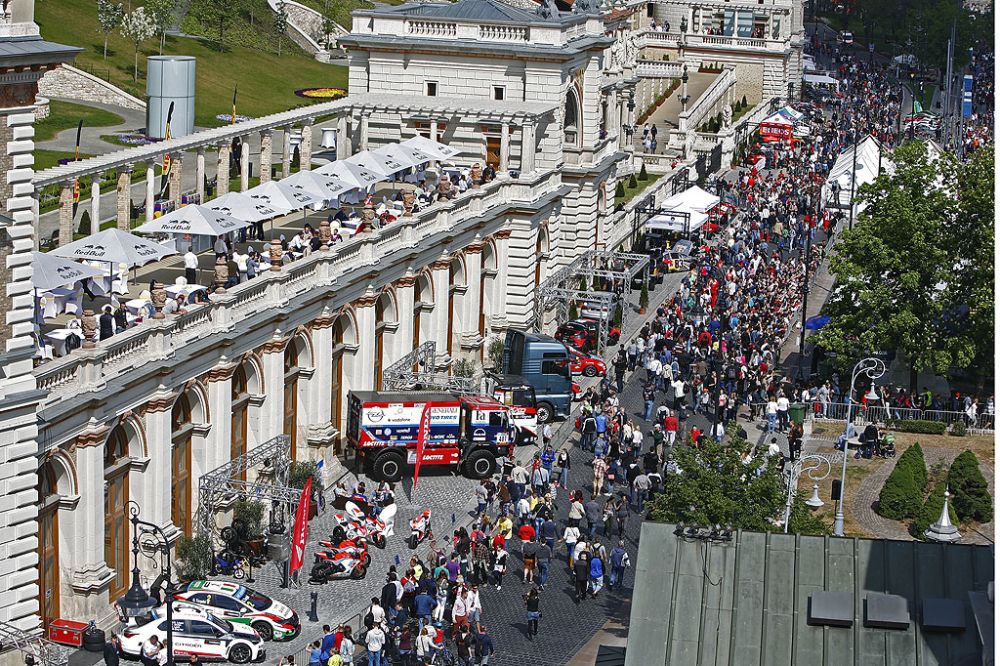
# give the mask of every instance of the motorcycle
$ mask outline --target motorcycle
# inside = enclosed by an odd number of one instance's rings
[[[347,578],[358,580],[363,579],[367,572],[367,568],[363,561],[355,557],[350,552],[337,552],[328,557],[321,553],[317,553],[308,581],[311,584],[324,584],[332,580]]]
[[[392,533],[393,523],[366,514],[352,502],[347,502],[344,512],[338,512],[334,514],[335,526],[331,535],[331,541],[339,541],[361,537],[371,540],[374,545],[381,549],[385,547],[386,537]],[[396,505],[390,505],[390,509]]]
[[[338,553],[348,553],[363,563],[365,567],[369,566],[371,561],[371,556],[368,550],[367,541],[362,538],[356,538],[339,541],[321,540],[318,545],[328,550],[318,552],[317,555],[327,559]]]
[[[409,547],[411,550],[416,548],[425,538],[429,537],[433,538],[431,523],[431,509],[425,509],[422,513],[410,520],[411,533],[408,542]]]

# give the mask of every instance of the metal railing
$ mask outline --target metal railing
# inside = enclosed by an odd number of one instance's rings
[[[949,427],[960,421],[964,422],[970,431],[991,432],[995,431],[995,414],[984,413],[978,414],[974,420],[969,419],[965,412],[942,410],[909,408],[877,405],[861,406],[853,403],[852,410],[853,421],[857,426],[872,420],[878,423],[886,423],[890,421],[925,420],[945,423]],[[829,402],[811,401],[806,404],[806,417],[820,420],[843,421],[847,418],[848,405],[843,402]],[[752,403],[764,419],[766,403]]]

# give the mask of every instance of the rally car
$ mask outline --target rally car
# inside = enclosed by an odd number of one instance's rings
[[[198,580],[188,584],[186,590],[174,595],[175,601],[209,609],[218,616],[236,623],[249,626],[265,640],[289,640],[294,638],[300,633],[301,627],[298,615],[288,607],[243,585],[224,581]],[[175,607],[181,604],[175,602]]]
[[[576,349],[568,346],[568,348],[573,359],[570,364],[571,373],[575,375],[581,374],[589,377],[593,377],[604,374],[606,370],[606,364],[599,358],[584,354]]]
[[[576,348],[586,352],[597,348],[599,329],[599,322],[588,319],[578,319],[563,323],[557,330],[554,337],[568,346]],[[617,344],[620,338],[620,328],[610,325],[607,335],[607,344],[612,345]]]
[[[250,627],[224,620],[204,611],[187,612],[177,604],[172,611],[172,647],[175,660],[197,656],[200,661],[228,661],[239,664],[264,661],[266,654],[262,638]],[[165,645],[168,625],[163,609],[157,609],[142,620],[137,620],[125,628],[121,635],[121,651],[127,657],[138,658],[143,646],[154,633]]]

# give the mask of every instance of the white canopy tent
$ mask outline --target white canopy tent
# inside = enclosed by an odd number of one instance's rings
[[[220,236],[246,227],[251,223],[247,220],[240,219],[223,212],[204,205],[193,204],[184,206],[140,226],[137,231],[144,233],[157,233],[186,234],[208,236]]]
[[[236,192],[229,192],[210,201],[207,205],[210,209],[221,212],[236,218],[252,223],[273,218],[288,211],[272,207],[262,200],[253,198],[244,193]]]
[[[853,146],[839,155],[829,173],[822,192],[823,201],[842,208],[848,208],[851,203],[852,173],[855,163],[855,151]],[[855,197],[861,186],[873,182],[879,174],[880,150],[883,151],[881,162],[883,170],[892,171],[891,152],[883,147],[875,137],[867,136],[858,143],[857,150],[857,167],[854,180]],[[839,189],[836,197],[832,196],[835,182]]]
[[[661,206],[661,210],[687,209],[699,212],[706,213],[720,203],[720,198],[695,185],[665,200]]]
[[[350,157],[346,161],[383,175],[388,177],[412,167],[401,162],[394,158],[378,154],[371,151],[363,151]]]
[[[835,91],[839,90],[839,81],[836,79],[828,75],[816,72],[803,74],[802,80],[806,84],[823,87],[827,87]]]
[[[268,181],[252,188],[243,193],[255,201],[260,202],[283,214],[311,206],[322,201],[321,197],[277,181]]]
[[[412,146],[407,146],[400,144],[389,144],[372,151],[373,154],[386,158],[392,159],[410,168],[424,165],[435,159],[427,153]]]
[[[317,174],[333,176],[360,189],[367,189],[373,186],[378,182],[386,180],[388,178],[379,172],[373,171],[353,163],[342,160],[338,160],[327,164],[314,170]]]
[[[406,146],[415,148],[437,160],[447,160],[459,154],[459,150],[450,146],[441,143],[419,135],[401,143],[400,146]]]
[[[356,188],[334,176],[321,174],[314,171],[300,171],[280,181],[282,185],[302,191],[315,196],[324,203],[333,202],[342,194]]]
[[[34,289],[45,291],[74,284],[75,282],[104,275],[102,271],[92,266],[58,256],[52,253],[46,253],[33,251],[31,264],[32,268],[31,282]]]
[[[650,218],[646,224],[647,230],[653,230],[690,233],[699,230],[709,219],[709,212],[720,203],[721,199],[697,186],[693,186],[666,199],[661,205],[659,212]]]
[[[114,266],[124,264],[129,268],[138,267],[172,254],[176,254],[176,251],[153,241],[142,238],[116,228],[111,228],[55,249],[51,254],[72,259],[80,259],[110,263]]]

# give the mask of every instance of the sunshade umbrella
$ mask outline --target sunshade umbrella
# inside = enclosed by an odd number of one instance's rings
[[[264,201],[250,197],[243,193],[231,192],[214,199],[206,205],[212,209],[242,220],[252,223],[273,218],[287,211],[272,207]]]
[[[57,248],[49,254],[74,259],[82,259],[109,263],[115,266],[123,264],[130,268],[141,266],[169,255],[176,254],[175,250],[170,249],[156,242],[142,238],[116,228],[111,228]]]
[[[320,174],[310,171],[300,171],[280,181],[281,184],[315,195],[325,202],[335,199],[341,194],[355,188],[353,186],[333,176]]]
[[[805,330],[818,330],[830,323],[831,319],[828,315],[817,315],[807,319],[805,323]]]
[[[346,160],[346,161],[387,176],[391,176],[410,167],[393,158],[368,151],[364,151],[354,155]]]
[[[73,284],[78,281],[102,275],[102,271],[89,265],[60,257],[50,253],[45,253],[34,251],[32,255],[32,276],[31,280],[33,288],[44,291]]]
[[[358,188],[367,189],[378,182],[386,180],[386,176],[379,172],[372,171],[359,165],[342,160],[338,160],[327,164],[314,170],[314,173],[333,176]]]
[[[145,233],[166,233],[187,234],[207,236],[219,236],[244,228],[249,225],[248,221],[239,219],[223,212],[204,205],[187,205],[146,223],[138,227],[137,231]]]
[[[441,143],[419,135],[401,143],[400,145],[415,148],[431,156],[435,159],[444,160],[449,159],[457,155],[460,151],[447,145]]]
[[[301,209],[322,201],[322,197],[312,194],[300,189],[275,181],[268,181],[246,191],[245,194],[255,200],[283,213]]]
[[[390,144],[371,151],[376,155],[395,160],[410,167],[414,167],[422,165],[435,159],[431,155],[412,146],[406,146],[399,144]]]

